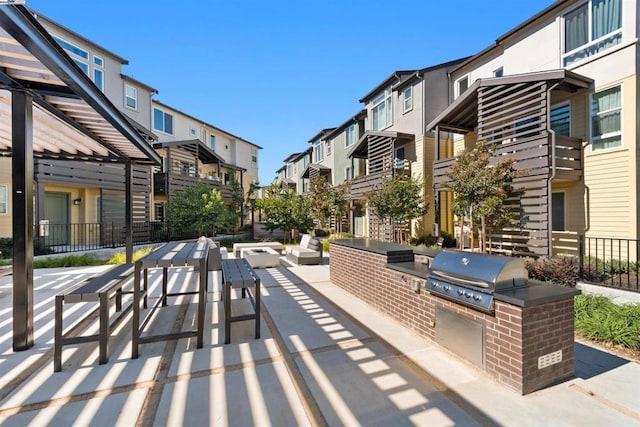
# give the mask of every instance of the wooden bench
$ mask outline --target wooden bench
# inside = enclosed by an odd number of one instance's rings
[[[231,323],[248,320],[255,320],[255,338],[260,339],[260,280],[246,259],[230,259],[222,260],[222,298],[224,302],[225,330],[225,344],[229,344],[231,336]],[[254,296],[251,300],[255,313],[235,316],[231,315],[231,298],[230,294],[232,288],[242,288],[242,298],[246,298],[246,288],[254,288]]]
[[[80,284],[60,294],[55,296],[55,309],[54,372],[60,371],[62,367],[62,346],[67,345],[99,341],[99,364],[105,364],[108,360],[108,339],[110,334],[118,325],[132,307],[132,303],[122,312],[122,286],[134,275],[134,264],[120,264],[103,273],[89,278]],[[91,302],[90,301],[99,302],[99,333],[95,335],[77,336],[70,337],[68,332],[63,334],[63,303]],[[116,312],[122,313],[109,324],[109,306],[115,296]],[[89,314],[81,320],[88,318]]]

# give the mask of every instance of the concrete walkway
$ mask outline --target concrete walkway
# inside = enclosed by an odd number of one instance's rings
[[[377,312],[329,282],[329,266],[295,266],[282,259],[281,267],[258,270],[263,284],[262,339],[253,340],[253,321],[232,324],[232,344],[222,345],[222,308],[218,294],[219,273],[211,276],[215,284],[209,295],[204,349],[196,349],[192,339],[142,345],[140,359],[130,360],[130,328],[126,322],[111,340],[110,361],[99,366],[97,343],[65,347],[62,372],[53,374],[52,358],[53,336],[53,295],[106,267],[35,270],[35,347],[15,354],[11,349],[11,277],[0,278],[0,426],[88,425],[182,425],[261,426],[328,425],[434,426],[447,425],[566,425],[621,426],[640,425],[640,365],[577,344],[577,378],[522,398],[487,378],[484,374]],[[174,298],[149,325],[152,332],[187,329],[195,324],[195,307],[187,296]],[[195,278],[192,270],[179,269],[169,278],[172,290],[193,287]],[[65,321],[68,326],[95,306],[74,303],[65,307]],[[152,295],[159,295],[160,271],[153,272],[151,283]],[[248,300],[235,299],[235,309],[251,310]],[[87,331],[96,330],[95,318],[86,325]]]

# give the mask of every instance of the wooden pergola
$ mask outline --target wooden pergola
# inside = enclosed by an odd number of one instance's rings
[[[33,346],[33,313],[34,157],[62,160],[117,162],[125,165],[125,204],[127,261],[131,262],[133,245],[132,222],[132,170],[134,164],[160,165],[160,158],[133,126],[68,56],[24,5],[1,5],[0,10],[0,155],[12,157],[13,273],[13,351],[25,350]]]

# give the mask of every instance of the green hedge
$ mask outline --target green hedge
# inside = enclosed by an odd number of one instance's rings
[[[575,329],[578,334],[591,339],[605,342],[640,351],[640,304],[633,304],[617,305],[604,296],[599,296],[582,294],[575,297]]]

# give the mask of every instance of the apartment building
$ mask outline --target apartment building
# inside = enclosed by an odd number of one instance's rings
[[[452,70],[450,91],[454,101],[426,126],[428,130],[435,130],[439,138],[452,139],[451,143],[443,144],[437,155],[433,178],[438,195],[439,221],[444,229],[452,230],[452,219],[444,186],[446,172],[455,161],[454,155],[482,140],[496,145],[495,156],[510,157],[516,160],[515,168],[525,174],[514,182],[516,197],[512,200],[515,220],[512,226],[493,235],[494,250],[517,254],[546,255],[556,253],[575,253],[578,235],[638,240],[638,149],[640,116],[638,110],[638,2],[634,0],[560,0],[500,37],[491,45]]]
[[[311,162],[312,150],[313,149],[309,148],[301,152],[292,153],[283,160],[284,164],[281,168],[276,171],[276,176],[272,183],[280,186],[284,189],[292,190],[299,194],[305,194],[309,189],[309,179],[302,177],[303,173]]]
[[[195,117],[154,99],[152,103],[152,128],[154,133],[158,135],[158,141],[153,144],[163,160],[163,166],[154,170],[154,203],[153,220],[164,220],[165,205],[172,195],[200,183],[205,183],[209,188],[221,191],[224,199],[231,201],[234,186],[240,186],[244,195],[249,189],[250,184],[258,182],[258,151],[261,147],[216,127]]]
[[[246,191],[250,183],[258,181],[258,146],[198,119],[176,113],[175,130],[174,134],[154,116],[156,109],[175,110],[152,99],[159,92],[154,88],[124,73],[122,68],[128,64],[127,60],[51,19],[34,12],[36,19],[64,52],[118,110],[147,143],[163,154],[170,148],[162,146],[184,141],[192,141],[194,146],[203,147],[197,165],[213,165],[212,170],[200,168],[198,178],[214,178],[210,182],[223,182],[237,176]],[[36,159],[34,164],[35,198],[35,223],[48,224],[47,229],[49,243],[62,245],[82,241],[87,244],[105,243],[106,238],[123,238],[122,233],[107,229],[109,227],[121,229],[125,220],[124,199],[125,165],[117,162],[93,162],[89,156],[82,161],[71,161],[51,157]],[[164,182],[154,177],[153,172],[162,172],[162,168],[151,169],[148,165],[134,165],[133,178],[133,221],[143,223],[162,218],[162,207],[167,198],[170,185],[154,191],[153,181]],[[11,194],[11,158],[0,158],[0,236],[11,236],[12,212],[8,195]],[[78,137],[74,133],[86,131],[100,134],[102,127],[88,123],[85,129],[70,129],[61,125],[44,136],[61,143]],[[81,114],[72,103],[61,103],[61,110]],[[197,130],[194,138],[192,124]]]
[[[363,201],[367,193],[375,190],[386,179],[401,174],[406,174],[423,181],[423,198],[429,205],[428,211],[422,218],[405,225],[406,233],[413,235],[425,235],[431,233],[431,228],[435,220],[435,210],[433,206],[433,187],[431,181],[435,139],[432,132],[425,132],[425,125],[435,117],[435,113],[448,105],[448,72],[464,61],[460,59],[420,69],[395,72],[359,100],[365,105],[364,132],[357,142],[347,153],[347,158],[365,160],[365,172],[351,181],[350,196],[360,206],[364,206]],[[397,226],[392,223],[383,224],[368,209],[365,214],[363,234],[372,237],[383,236],[389,239]]]

